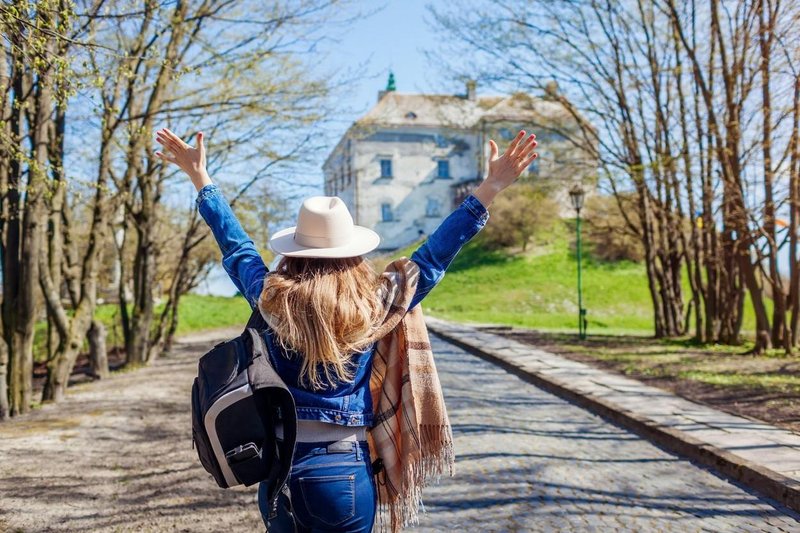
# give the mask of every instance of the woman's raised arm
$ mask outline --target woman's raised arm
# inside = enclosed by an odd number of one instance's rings
[[[253,242],[244,230],[217,185],[213,184],[206,170],[206,158],[202,132],[197,134],[197,149],[188,145],[167,128],[157,131],[157,140],[168,153],[156,152],[157,156],[169,163],[176,164],[188,175],[198,192],[197,205],[199,212],[209,226],[223,255],[222,264],[233,283],[254,309],[257,304],[267,269]]]

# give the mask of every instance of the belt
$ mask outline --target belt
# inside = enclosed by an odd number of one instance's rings
[[[336,424],[312,420],[297,420],[297,442],[319,442],[342,441],[366,441],[367,426],[344,426]],[[283,425],[276,425],[276,438],[283,439]]]

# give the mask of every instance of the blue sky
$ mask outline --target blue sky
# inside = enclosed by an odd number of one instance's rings
[[[382,5],[382,9],[375,7],[377,11],[349,26],[338,43],[329,45],[330,63],[347,68],[366,63],[366,75],[356,82],[342,103],[356,111],[353,119],[365,113],[376,101],[377,91],[384,88],[390,69],[394,72],[399,92],[430,92],[440,85],[441,81],[438,75],[428,64],[423,52],[436,46],[435,35],[425,22],[427,0],[390,0],[385,2],[363,2],[367,4]]]
[[[322,67],[326,69],[347,70],[362,67],[364,75],[355,80],[339,98],[342,111],[341,117],[330,128],[331,142],[335,143],[351,123],[369,110],[377,101],[377,92],[385,87],[389,71],[394,71],[398,93],[441,92],[442,87],[450,81],[443,79],[429,64],[424,51],[436,48],[436,37],[425,21],[427,0],[389,0],[382,2],[363,2],[375,6],[361,8],[369,12],[368,16],[360,17],[345,28],[335,31],[339,36],[321,47],[320,55],[324,60]],[[233,295],[237,291],[221,268],[215,268],[206,282],[199,287],[198,291],[222,295]],[[321,195],[322,173],[321,166],[328,154],[320,153],[316,167],[320,189],[316,193]]]

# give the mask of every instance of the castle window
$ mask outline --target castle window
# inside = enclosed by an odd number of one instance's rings
[[[381,203],[381,208],[382,222],[390,222],[394,220],[393,216],[392,207],[390,203]]]
[[[437,178],[450,178],[450,173],[449,160],[437,160]]]
[[[440,209],[441,203],[439,199],[435,198],[427,198],[426,215],[428,217],[440,217]]]
[[[380,168],[381,172],[380,177],[383,178],[387,178],[392,177],[392,163],[391,159],[380,159]]]

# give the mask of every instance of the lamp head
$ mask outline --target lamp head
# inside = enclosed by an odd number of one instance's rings
[[[575,184],[570,190],[569,193],[572,204],[576,211],[580,211],[582,209],[584,200],[585,192],[579,184]]]

